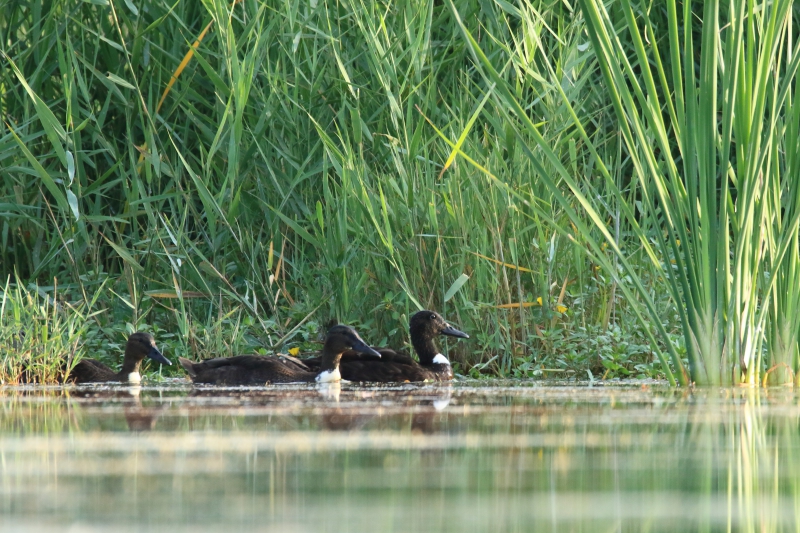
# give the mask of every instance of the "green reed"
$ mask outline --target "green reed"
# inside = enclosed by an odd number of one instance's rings
[[[723,6],[718,2],[705,2],[702,11],[692,12],[692,5],[668,2],[666,17],[635,11],[632,4],[624,1],[620,7],[633,47],[625,49],[609,32],[612,19],[601,3],[588,1],[580,4],[611,95],[642,192],[645,217],[651,219],[655,235],[638,234],[644,246],[654,235],[661,256],[675,255],[676,268],[662,268],[674,300],[686,302],[681,309],[692,381],[703,383],[757,382],[771,364],[794,364],[797,334],[783,329],[797,323],[797,269],[798,196],[794,168],[796,147],[791,134],[797,115],[792,96],[797,86],[796,74],[800,59],[793,37],[792,2],[763,3],[758,6],[742,1]],[[646,35],[668,34],[662,44]],[[632,62],[651,66],[635,72]],[[764,360],[764,347],[774,351]]]
[[[254,321],[250,333],[270,349],[292,342],[309,319],[324,325],[330,318],[363,326],[370,342],[405,342],[407,317],[420,307],[435,308],[475,336],[475,342],[457,344],[456,361],[504,374],[568,368],[586,332],[641,316],[643,336],[656,327],[651,349],[623,362],[629,372],[656,352],[671,351],[671,302],[648,280],[635,290],[620,282],[611,250],[596,248],[588,259],[584,252],[603,230],[586,226],[583,205],[564,194],[568,185],[538,179],[559,167],[575,175],[593,175],[601,161],[624,161],[615,120],[591,50],[586,45],[582,19],[565,3],[537,1],[517,13],[503,1],[479,6],[465,0],[452,4],[489,59],[503,69],[510,50],[521,59],[501,72],[512,97],[532,104],[536,134],[489,110],[498,91],[478,73],[452,7],[429,0],[403,0],[381,4],[349,0],[334,2],[140,3],[114,0],[86,3],[0,1],[0,87],[1,270],[17,269],[21,280],[66,279],[71,303],[90,302],[103,282],[111,282],[101,301],[135,327],[158,319],[179,335],[185,351],[195,350],[197,322],[210,323],[234,310]],[[614,245],[627,249],[625,219],[612,187],[604,181],[576,186],[607,203],[596,222],[611,223]],[[636,243],[631,271],[640,279],[656,279]],[[491,171],[495,181],[458,158],[444,169],[455,150],[450,141]],[[541,170],[526,153],[535,142],[547,147],[551,160]],[[591,126],[591,150],[573,125],[575,120]],[[679,355],[673,354],[660,371],[680,367]],[[581,365],[599,365],[600,356],[587,354]],[[197,41],[194,54],[180,71],[181,60]],[[585,230],[578,234],[563,231],[572,223]],[[649,294],[649,313],[636,300]],[[562,95],[547,81],[559,77]]]
[[[576,130],[595,166],[591,175],[568,167],[531,117],[524,101],[498,66],[507,63],[533,77],[526,45],[510,49],[502,61],[493,60],[451,4],[483,76],[496,87],[494,109],[516,128],[521,142],[530,139],[527,154],[537,173],[533,179],[546,185],[571,219],[574,231],[563,228],[563,234],[586,241],[586,252],[614,276],[629,302],[637,302],[639,320],[651,331],[654,350],[665,347],[669,356],[660,358],[670,381],[669,361],[680,383],[717,384],[766,382],[771,372],[773,382],[784,383],[797,371],[797,238],[799,217],[793,132],[799,116],[793,104],[800,55],[793,38],[791,1],[754,5],[738,1],[722,9],[718,3],[684,4],[681,12],[673,1],[652,13],[629,1],[607,8],[603,3],[586,0],[579,4],[616,118],[625,165],[614,168],[621,161],[593,136],[597,122],[580,115],[584,103],[574,98],[555,62],[542,61],[546,74],[542,82],[570,110]],[[660,318],[661,313],[639,263],[622,246],[607,217],[610,213],[652,263],[652,273],[665,284],[680,314],[688,365],[678,355]],[[543,16],[536,5],[527,1],[513,15],[523,23],[532,25]],[[529,217],[540,215],[532,197],[514,190],[520,201],[530,202]],[[615,254],[614,261],[603,260],[603,240]],[[534,38],[532,46],[545,53],[548,47]],[[482,169],[504,187],[510,184]]]

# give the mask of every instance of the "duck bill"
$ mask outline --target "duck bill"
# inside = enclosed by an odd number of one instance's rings
[[[441,331],[441,334],[449,336],[468,339],[469,335],[448,325],[449,326]]]
[[[381,354],[369,346],[365,343],[359,340],[353,343],[352,349],[358,352],[374,356],[380,358]]]
[[[154,346],[148,351],[147,357],[162,364],[171,365],[171,362]]]

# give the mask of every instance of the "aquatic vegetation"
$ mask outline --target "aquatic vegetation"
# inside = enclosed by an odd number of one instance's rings
[[[587,244],[586,253],[604,267],[637,310],[639,321],[652,326],[651,343],[670,382],[706,384],[759,383],[772,372],[776,383],[791,383],[798,367],[797,335],[798,313],[798,229],[800,225],[800,197],[797,193],[795,128],[800,116],[793,102],[800,51],[793,37],[793,2],[764,3],[759,17],[752,16],[753,4],[737,0],[722,10],[718,1],[696,4],[667,2],[666,10],[642,11],[628,1],[607,11],[602,1],[581,0],[581,11],[608,92],[607,98],[616,115],[630,178],[620,181],[619,156],[609,158],[593,132],[594,125],[579,115],[579,105],[557,84],[556,69],[544,59],[551,86],[572,114],[574,127],[594,162],[607,196],[597,196],[592,175],[574,175],[534,124],[522,101],[462,21],[461,28],[487,82],[495,84],[495,110],[533,141],[527,153],[540,179],[568,213],[573,227],[562,232]],[[673,346],[652,293],[607,221],[609,208],[616,210],[616,225],[624,219],[629,241],[638,241],[655,274],[677,304],[688,361],[686,365]],[[523,201],[530,201],[530,216],[547,216],[525,192],[509,191]],[[511,63],[522,66],[524,48],[517,47],[508,55]],[[536,5],[526,1],[519,17],[536,12]],[[613,262],[605,257],[605,246],[614,253]],[[487,176],[507,186],[487,169]],[[626,29],[618,39],[620,24]]]
[[[709,2],[653,12],[625,2],[606,11],[599,2],[477,2],[473,0],[311,3],[214,1],[182,4],[0,0],[0,88],[1,273],[51,286],[57,277],[70,303],[86,305],[97,296],[104,313],[91,321],[88,342],[114,331],[160,328],[175,355],[215,356],[311,345],[332,319],[376,332],[370,344],[407,346],[406,324],[413,311],[432,307],[483,343],[459,343],[448,357],[460,371],[511,376],[558,369],[585,372],[598,357],[566,347],[587,331],[623,330],[637,347],[600,358],[609,377],[635,371],[679,382],[790,381],[798,361],[797,188],[791,188],[796,150],[786,144],[798,128],[793,96],[795,59],[786,0],[746,18],[742,1],[725,10]],[[716,34],[694,20],[715,19]]]
[[[103,329],[158,328],[175,355],[231,355],[263,345],[268,351],[316,340],[332,318],[377,333],[371,344],[408,347],[407,320],[418,308],[435,308],[464,330],[492,332],[497,341],[485,346],[459,345],[446,357],[466,368],[500,355],[499,373],[509,374],[516,356],[536,357],[538,348],[523,341],[556,321],[575,329],[564,313],[578,297],[590,317],[594,309],[615,307],[610,319],[625,323],[629,308],[606,291],[613,281],[600,279],[578,249],[543,220],[535,225],[518,213],[515,199],[467,166],[455,163],[440,176],[451,149],[428,124],[455,134],[484,95],[448,6],[397,1],[387,14],[376,6],[350,2],[301,6],[283,2],[148,5],[54,2],[19,3],[0,0],[3,60],[11,67],[0,72],[5,122],[0,123],[0,162],[11,171],[0,174],[6,246],[0,248],[0,270],[16,266],[20,280],[59,278],[73,302],[93,297],[101,282],[110,281],[99,300],[106,313],[99,318]],[[510,131],[496,121],[461,143],[462,149],[482,153],[516,186],[526,186],[529,166]],[[566,117],[551,98],[540,108],[552,125],[550,136],[556,142]],[[471,21],[477,27],[505,19],[497,4]],[[547,14],[553,24],[570,13],[562,5]],[[576,52],[577,32],[564,50],[564,62]],[[194,41],[198,45],[179,72],[178,67]],[[544,307],[511,306],[541,299]],[[560,208],[553,206],[552,218],[564,222]],[[558,149],[568,158],[570,144],[561,142]],[[546,189],[534,188],[547,203]]]
[[[626,213],[638,239],[663,276],[680,312],[689,362],[687,372],[691,381],[700,384],[760,383],[768,368],[783,365],[791,372],[797,369],[797,326],[800,322],[797,261],[800,205],[796,175],[797,155],[796,130],[800,114],[794,102],[800,56],[792,20],[796,17],[791,0],[759,4],[760,15],[755,17],[752,2],[704,2],[702,12],[694,13],[688,4],[667,3],[666,15],[634,12],[632,4],[624,1],[621,8],[633,50],[608,37],[612,22],[600,1],[582,0],[581,7],[595,48],[641,192],[641,214],[635,216],[630,204]],[[783,370],[774,376],[779,384],[793,381]],[[677,261],[674,266],[659,259],[653,248]],[[665,34],[669,38],[657,43],[645,35]],[[630,64],[651,65],[635,73]]]

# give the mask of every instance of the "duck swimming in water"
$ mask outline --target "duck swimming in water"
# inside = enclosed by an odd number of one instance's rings
[[[122,367],[120,372],[115,372],[104,364],[94,359],[83,359],[76,364],[65,381],[79,384],[84,383],[117,382],[138,384],[141,380],[139,372],[140,364],[144,358],[148,357],[162,364],[171,365],[170,361],[157,349],[153,336],[144,332],[137,332],[130,335],[126,344]]]
[[[409,326],[411,342],[419,358],[419,363],[408,355],[389,348],[372,348],[381,354],[380,361],[367,356],[355,349],[344,354],[340,364],[342,378],[349,381],[366,382],[401,382],[446,381],[453,379],[453,373],[449,360],[438,351],[433,339],[441,334],[461,338],[470,338],[467,334],[450,326],[439,314],[433,311],[424,310],[416,313],[411,317]],[[301,360],[311,370],[319,369],[320,357]]]
[[[323,383],[341,381],[339,363],[343,353],[349,350],[355,350],[369,357],[381,357],[380,353],[369,347],[360,337],[354,328],[338,324],[328,331],[323,348],[319,366],[313,370],[307,369],[304,365],[296,363],[294,358],[248,355],[214,359],[196,363],[184,358],[179,358],[180,363],[187,372],[194,383],[235,386],[240,385],[260,386],[270,383],[318,382]]]

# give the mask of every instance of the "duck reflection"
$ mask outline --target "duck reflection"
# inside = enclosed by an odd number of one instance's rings
[[[412,414],[411,427],[412,432],[427,434],[439,433],[442,429],[441,419],[443,411],[449,406],[452,396],[452,386],[448,383],[431,390],[426,391],[427,395],[419,400],[419,405],[424,406],[428,408]]]
[[[87,403],[94,407],[107,407],[121,404],[124,417],[129,431],[137,432],[150,431],[154,429],[157,420],[167,406],[161,405],[143,405],[140,385],[119,387],[79,387],[70,391],[65,391],[66,395],[78,403]]]
[[[315,388],[299,388],[288,386],[252,387],[225,387],[211,386],[205,387],[195,385],[187,397],[194,399],[192,403],[205,408],[210,407],[238,407],[295,406],[299,404],[313,404],[319,401],[319,394]],[[203,398],[203,401],[196,401]]]
[[[157,407],[143,407],[141,400],[141,387],[130,387],[128,392],[133,400],[132,404],[127,401],[123,409],[125,418],[130,431],[137,432],[150,431],[154,429],[156,421],[165,407],[160,405]]]
[[[376,416],[374,412],[368,412],[360,408],[360,402],[354,405],[344,406],[340,405],[341,391],[341,383],[318,384],[318,394],[329,404],[322,413],[320,422],[322,429],[333,431],[354,431],[362,429],[364,425]]]
[[[416,386],[409,388],[372,388],[347,391],[346,403],[340,404],[340,391],[319,391],[324,398],[329,399],[336,404],[325,410],[321,417],[321,428],[333,431],[355,431],[364,429],[369,424],[370,429],[409,428],[413,432],[431,434],[441,430],[441,414],[449,405],[452,395],[452,385],[448,384],[420,387]]]
[[[341,382],[331,382],[329,383],[321,383],[317,385],[317,390],[320,396],[325,400],[333,403],[338,404],[340,400],[341,390]]]

